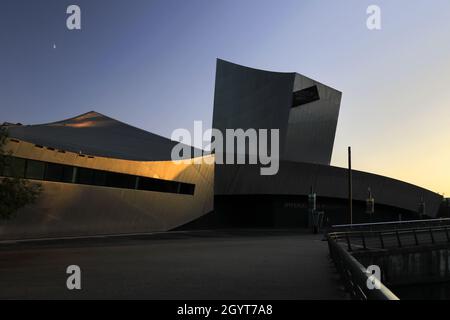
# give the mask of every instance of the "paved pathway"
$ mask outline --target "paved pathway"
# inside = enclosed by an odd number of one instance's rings
[[[60,241],[8,245],[0,244],[0,299],[92,298],[97,299],[109,298],[138,299],[346,299],[345,293],[340,289],[339,278],[328,256],[327,244],[320,237],[291,231],[244,231],[216,231],[170,233],[156,236],[128,237],[121,238]],[[66,289],[66,267],[73,264],[80,265],[82,272],[82,291],[70,291]]]

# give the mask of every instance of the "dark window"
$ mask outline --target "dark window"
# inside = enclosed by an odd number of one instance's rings
[[[156,184],[157,179],[148,178],[140,177],[139,182],[138,189],[142,190],[153,191],[158,191],[158,187],[157,182]]]
[[[106,182],[107,172],[101,171],[96,170],[94,173],[93,180],[93,184],[99,186],[105,186],[106,184]]]
[[[293,100],[292,107],[295,107],[303,105],[312,102],[316,101],[320,99],[317,87],[315,84],[314,86],[297,91],[296,90],[293,94]]]
[[[194,195],[195,185],[176,181],[164,180],[104,171],[85,168],[76,168],[76,175],[74,183],[90,185],[105,186],[116,188],[135,189],[137,180],[139,179],[138,189],[142,190]],[[6,157],[6,162],[0,175],[13,177],[69,183],[73,182],[73,176],[75,168],[71,166],[13,157]]]
[[[186,194],[193,195],[195,190],[195,186],[194,184],[182,183],[181,182],[180,191],[179,193],[184,194]]]
[[[77,168],[76,183],[82,184],[86,184],[93,185],[94,183],[94,170],[85,168]]]
[[[40,161],[31,160],[27,160],[26,173],[25,177],[29,179],[33,179],[42,180],[44,179],[45,167],[45,163]]]
[[[47,167],[45,173],[45,180],[54,181],[60,181],[62,177],[63,171],[63,167],[60,165],[49,163],[48,162]]]
[[[175,193],[187,194],[194,195],[195,184],[182,183],[174,181],[170,181],[150,178],[146,178],[140,177],[138,189],[142,190]]]
[[[25,174],[25,167],[26,163],[25,159],[18,158],[12,157],[8,157],[7,156],[5,165],[3,175],[4,173],[4,176],[20,178],[24,178]]]
[[[177,193],[179,192],[179,183],[177,182],[162,180],[157,180],[160,187],[160,191],[162,192]]]
[[[51,181],[62,182],[70,182],[72,181],[73,171],[73,167],[57,164],[51,163],[47,163],[46,169],[45,172],[45,180]]]
[[[176,193],[178,192],[177,183],[175,182],[156,179],[150,178],[145,178],[141,177],[139,181],[139,185],[138,189],[150,191],[167,192]]]
[[[133,189],[135,188],[135,184],[136,178],[135,176],[117,173],[112,173],[108,172],[106,176],[106,186],[110,187],[121,188],[126,188]]]
[[[73,175],[74,167],[68,166],[62,166],[64,167],[63,172],[63,177],[62,182],[72,182],[73,180]]]
[[[0,176],[4,176],[6,175],[5,168],[7,160],[7,158],[3,155],[0,154]]]

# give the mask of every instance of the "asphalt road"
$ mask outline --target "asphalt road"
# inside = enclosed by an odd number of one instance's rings
[[[132,237],[44,242],[19,244],[0,244],[0,299],[210,299],[345,299],[346,295],[341,288],[338,276],[329,258],[327,244],[319,237],[295,231],[243,231],[214,231],[170,233],[161,235]],[[66,286],[66,268],[70,265],[78,265],[81,269],[81,290],[68,290]]]

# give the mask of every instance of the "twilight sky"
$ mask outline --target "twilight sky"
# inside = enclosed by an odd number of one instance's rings
[[[193,128],[193,120],[203,120],[207,127],[211,126],[214,89],[215,61],[217,57],[252,67],[277,71],[296,71],[342,91],[343,95],[332,164],[346,166],[346,146],[352,145],[354,168],[395,177],[450,196],[450,50],[450,0],[341,0],[160,0],[86,0],[0,0],[0,121],[21,122],[25,124],[45,123],[71,117],[92,110],[97,111],[135,126],[169,137],[175,128]],[[66,27],[66,7],[71,4],[80,5],[82,12],[82,31],[69,31]],[[382,12],[382,31],[369,31],[366,27],[366,7],[371,4],[380,5]]]

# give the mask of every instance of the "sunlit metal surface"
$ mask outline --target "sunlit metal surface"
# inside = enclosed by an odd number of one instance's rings
[[[44,146],[48,146],[59,149],[88,155],[119,159],[141,161],[157,161],[170,160],[171,151],[176,142],[152,133],[142,130],[108,117],[96,112],[92,111],[85,114],[65,120],[51,123],[37,125],[15,126],[11,126],[8,130],[10,136],[25,141]],[[194,148],[192,148],[192,154],[194,154]]]
[[[167,161],[134,161],[101,157],[88,158],[72,152],[63,153],[45,148],[38,148],[32,143],[21,141],[8,143],[7,148],[14,156],[82,167],[136,175],[190,183],[195,184],[195,195],[189,195],[115,188],[42,181],[35,181],[43,185],[43,192],[37,203],[20,210],[14,219],[0,222],[0,239],[15,239],[49,237],[84,236],[103,234],[112,234],[166,231],[187,223],[213,210],[213,182],[214,174],[213,165],[203,162],[197,163],[194,158],[187,163]],[[204,158],[215,157],[210,155]]]

